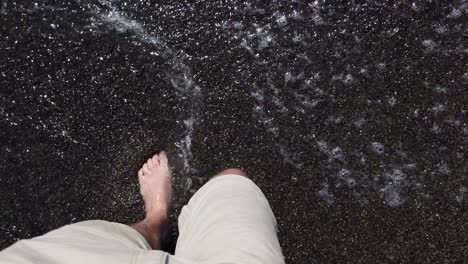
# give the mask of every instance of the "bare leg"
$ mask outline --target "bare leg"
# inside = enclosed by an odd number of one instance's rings
[[[241,170],[236,168],[230,168],[226,169],[217,174],[210,178],[212,179],[216,177],[219,177],[225,175],[236,175],[240,176],[247,177],[247,174]]]
[[[172,188],[171,183],[172,173],[169,166],[167,157],[165,152],[160,152],[159,154],[154,156],[148,160],[138,172],[139,183],[141,192],[145,205],[146,217],[141,221],[130,226],[138,231],[148,242],[152,249],[161,249],[161,234],[166,225],[172,198]]]

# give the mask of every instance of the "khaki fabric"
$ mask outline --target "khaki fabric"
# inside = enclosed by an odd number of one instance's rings
[[[144,238],[136,231],[131,227],[121,224],[97,220],[86,221],[65,226],[41,236],[31,239],[19,241],[12,246],[0,252],[0,263],[69,263],[73,264],[110,263],[120,264],[139,263],[165,263],[168,254],[161,251],[150,251],[150,247]],[[144,262],[148,257],[149,253],[152,258],[159,260],[156,262]]]
[[[200,189],[183,209],[179,218],[179,237],[177,242],[175,255],[170,255],[162,251],[151,250],[148,244],[142,236],[132,228],[126,225],[104,221],[87,221],[69,225],[32,239],[22,240],[0,252],[0,263],[76,263],[151,264],[232,263],[247,264],[251,263],[280,264],[284,263],[276,232],[276,221],[267,200],[259,188],[249,179],[235,175],[225,175],[211,180]]]
[[[183,209],[179,218],[179,237],[176,247],[175,256],[193,261],[197,263],[240,263],[245,264],[256,263],[275,264],[284,262],[277,236],[276,227],[276,221],[268,202],[261,190],[248,178],[235,175],[225,175],[211,180],[200,189]]]

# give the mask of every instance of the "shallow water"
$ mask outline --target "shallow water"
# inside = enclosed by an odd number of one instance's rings
[[[419,262],[466,259],[466,217],[468,128],[467,123],[468,94],[466,24],[468,5],[462,1],[422,1],[359,3],[352,1],[273,1],[269,5],[259,1],[209,2],[100,1],[81,1],[3,2],[0,9],[0,55],[1,177],[2,209],[0,226],[2,249],[16,240],[40,234],[62,225],[82,220],[97,218],[123,222],[135,221],[142,213],[135,172],[145,159],[157,150],[168,149],[176,172],[175,216],[187,199],[217,170],[232,166],[244,168],[266,193],[278,218],[280,240],[288,263],[343,262]],[[172,243],[178,234],[174,228]]]

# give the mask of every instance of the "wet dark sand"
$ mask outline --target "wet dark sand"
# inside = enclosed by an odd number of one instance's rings
[[[467,19],[468,5],[462,1],[415,1],[363,3],[354,1],[314,2],[279,1],[269,6],[252,1],[240,1],[236,3],[186,2],[158,5],[142,1],[70,1],[46,1],[37,4],[11,1],[0,4],[0,249],[20,239],[33,237],[67,224],[89,219],[100,219],[128,223],[138,220],[143,214],[135,173],[146,159],[159,150],[168,150],[176,171],[174,218],[193,193],[214,173],[227,167],[244,168],[266,194],[277,217],[280,239],[287,263],[464,263],[468,256],[468,164],[467,160],[468,128]],[[174,221],[167,248],[173,247],[177,234]]]

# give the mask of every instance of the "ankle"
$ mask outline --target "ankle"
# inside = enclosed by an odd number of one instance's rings
[[[168,215],[166,211],[158,211],[160,212],[147,214],[146,218],[142,221],[144,221],[146,226],[150,231],[155,232],[160,232],[163,228],[164,224],[168,221]]]

